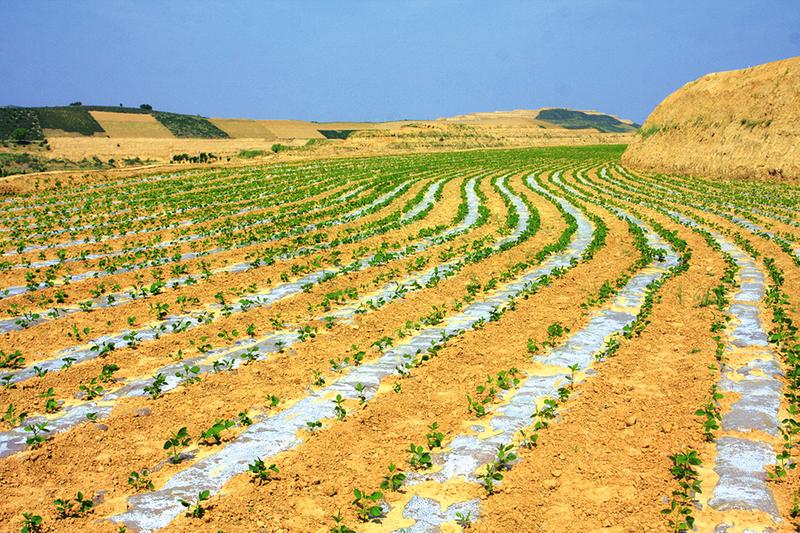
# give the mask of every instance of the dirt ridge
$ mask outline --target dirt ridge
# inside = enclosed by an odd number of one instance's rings
[[[666,98],[651,114],[623,156],[623,163],[637,170],[686,174],[725,179],[766,179],[791,182],[800,181],[800,73],[800,56],[743,69],[709,74],[687,84]]]

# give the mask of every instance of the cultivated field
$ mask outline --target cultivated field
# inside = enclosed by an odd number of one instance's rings
[[[597,531],[744,530],[794,531],[800,481],[795,470],[800,351],[796,325],[800,317],[800,187],[783,184],[719,181],[631,172],[620,164],[620,145],[436,153],[305,161],[232,169],[208,169],[75,182],[5,200],[0,218],[0,385],[3,427],[0,433],[0,531],[79,531]]]

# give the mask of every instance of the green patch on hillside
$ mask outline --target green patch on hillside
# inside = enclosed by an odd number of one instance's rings
[[[327,139],[347,139],[352,133],[357,130],[318,130],[320,134],[321,134]]]
[[[248,159],[252,158],[259,157],[266,155],[266,151],[258,149],[246,149],[240,151],[238,155],[241,158]]]
[[[32,108],[38,117],[39,122],[42,129],[58,129],[66,132],[77,133],[83,135],[90,136],[96,133],[103,133],[104,131],[100,125],[90,114],[86,108],[75,106],[57,107]]]
[[[547,109],[539,112],[537,119],[552,123],[567,129],[588,129],[592,128],[604,133],[622,133],[635,131],[638,127],[636,124],[632,125],[621,121],[611,116],[602,114],[590,114],[579,111],[564,109]]]
[[[151,114],[177,137],[182,138],[229,138],[228,134],[211,123],[210,121],[203,117],[191,115],[186,115],[156,111]]]
[[[24,108],[0,108],[0,140],[28,141],[35,140],[40,140],[44,139],[42,131],[37,115],[32,110]]]
[[[62,158],[49,158],[39,154],[27,152],[19,152],[5,153],[0,153],[0,177],[9,175],[48,171],[53,170],[84,169],[84,170],[97,169],[106,169],[115,166],[110,162],[101,161],[96,155],[90,158],[85,158],[79,161],[74,161]]]

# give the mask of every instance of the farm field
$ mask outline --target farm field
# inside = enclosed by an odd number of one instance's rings
[[[73,182],[3,199],[0,214],[0,476],[2,531],[335,531],[684,531],[796,530],[800,479],[795,468],[800,384],[800,185],[716,180],[636,172],[621,164],[622,145],[466,151],[280,162],[252,167],[195,169]],[[223,133],[243,125],[209,122]],[[92,112],[104,128],[115,117]]]

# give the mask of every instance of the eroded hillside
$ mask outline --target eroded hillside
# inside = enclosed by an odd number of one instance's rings
[[[686,85],[665,99],[649,116],[636,139],[623,156],[624,163],[640,170],[691,174],[710,177],[771,179],[797,181],[800,176],[800,56],[741,70],[709,74]]]

